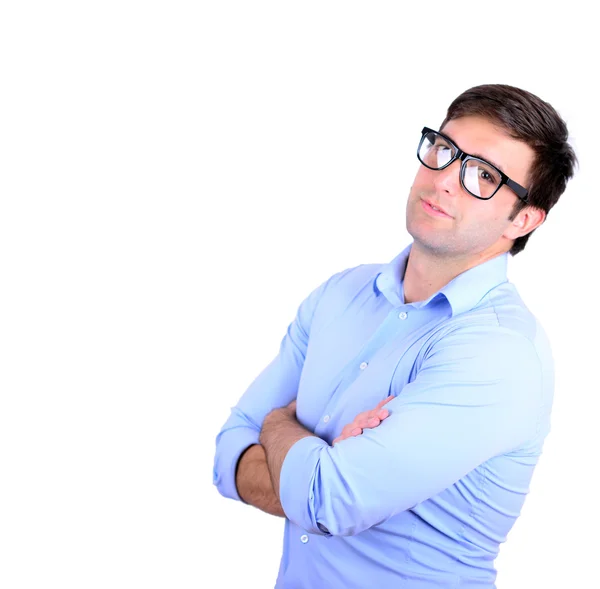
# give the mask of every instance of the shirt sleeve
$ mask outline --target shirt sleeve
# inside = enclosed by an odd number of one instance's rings
[[[542,392],[552,377],[551,367],[543,366],[532,342],[520,334],[501,328],[464,328],[444,337],[430,348],[414,380],[405,385],[397,397],[386,405],[391,414],[376,428],[364,430],[363,434],[330,446],[322,440],[312,437],[301,439],[292,446],[283,463],[280,481],[280,497],[283,509],[290,520],[310,532],[322,535],[355,535],[443,491],[488,459],[515,449],[536,435],[542,403]]]
[[[306,356],[312,321],[317,305],[329,283],[341,273],[334,275],[320,285],[300,304],[294,321],[289,325],[286,333],[281,342],[278,354],[253,381],[240,399],[237,405],[231,409],[231,413],[216,438],[216,449],[213,472],[213,482],[222,495],[229,498],[240,500],[235,483],[235,474],[238,460],[244,450],[253,444],[259,444],[259,436],[265,416],[276,408],[286,406],[296,398],[301,374]]]

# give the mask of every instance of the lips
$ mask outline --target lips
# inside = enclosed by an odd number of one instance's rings
[[[443,208],[438,205],[437,204],[425,199],[421,199],[424,205],[428,205],[425,208],[430,211],[434,213],[438,213],[440,216],[444,216],[451,217]]]

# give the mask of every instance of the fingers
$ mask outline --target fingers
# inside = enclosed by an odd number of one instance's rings
[[[376,416],[381,420],[382,420],[389,416],[389,410],[385,409],[380,409],[377,414]]]
[[[342,430],[339,436],[333,440],[332,445],[338,442],[348,438],[357,436],[361,434],[363,430],[359,427],[353,422],[353,423],[346,425]]]
[[[390,396],[378,403],[375,409],[358,414],[354,420],[343,428],[339,436],[333,440],[332,445],[334,445],[338,442],[348,438],[360,435],[364,429],[377,427],[383,420],[389,416],[389,410],[382,407],[396,397]]]
[[[389,409],[382,409],[381,406],[389,401],[389,399],[382,402],[374,409],[370,411],[362,413],[358,415],[355,421],[360,427],[375,427],[380,424],[382,420],[389,416]]]
[[[395,397],[391,396],[383,400],[377,405],[375,409],[363,412],[357,415],[353,422],[357,426],[362,428],[367,427],[374,427],[379,425],[380,421],[389,415],[389,411],[386,409],[382,409],[383,406]]]
[[[340,441],[347,439],[351,437],[357,437],[363,433],[363,428],[359,427],[354,423],[345,426],[340,434],[337,438],[333,440],[332,445]]]
[[[395,398],[392,394],[385,399],[381,401],[381,402],[377,404],[376,409],[379,409],[384,405],[390,401]]]
[[[369,427],[368,423],[373,416],[371,411],[369,411],[358,414],[352,423],[357,427],[363,428],[365,427]]]
[[[371,428],[375,427],[380,424],[381,419],[376,415],[369,417],[364,427],[368,427]]]
[[[382,420],[389,416],[389,411],[387,408],[383,408],[383,406],[395,398],[395,397],[391,395],[380,402],[373,411],[374,417],[378,417],[381,421]]]
[[[342,429],[341,436],[348,437],[355,435],[359,435],[357,434],[361,432],[355,433],[358,432],[356,431],[361,429],[355,421],[349,424],[348,424]]]

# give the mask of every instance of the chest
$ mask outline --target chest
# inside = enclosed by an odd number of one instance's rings
[[[375,308],[358,313],[321,316],[314,322],[311,332],[297,397],[297,415],[303,425],[330,443],[346,424],[351,422],[358,413],[371,409],[390,395],[398,396],[406,384],[412,381],[418,373],[426,343],[445,319],[445,315],[432,309],[417,311],[411,307],[390,309],[389,305]]]

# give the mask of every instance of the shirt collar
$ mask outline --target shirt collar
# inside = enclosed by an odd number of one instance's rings
[[[385,264],[375,278],[373,284],[373,288],[376,295],[383,294],[393,306],[404,305],[403,279],[410,251],[412,244],[410,244],[388,264]]]
[[[434,299],[438,299],[442,296],[447,300],[451,307],[453,316],[471,310],[491,290],[500,284],[507,282],[507,273],[508,253],[504,253],[472,268],[460,274],[425,301],[415,303],[414,306],[419,307],[425,306]],[[381,270],[375,277],[373,283],[373,289],[376,296],[383,294],[393,306],[405,305],[404,298],[403,279],[412,243],[391,261],[383,266]]]

